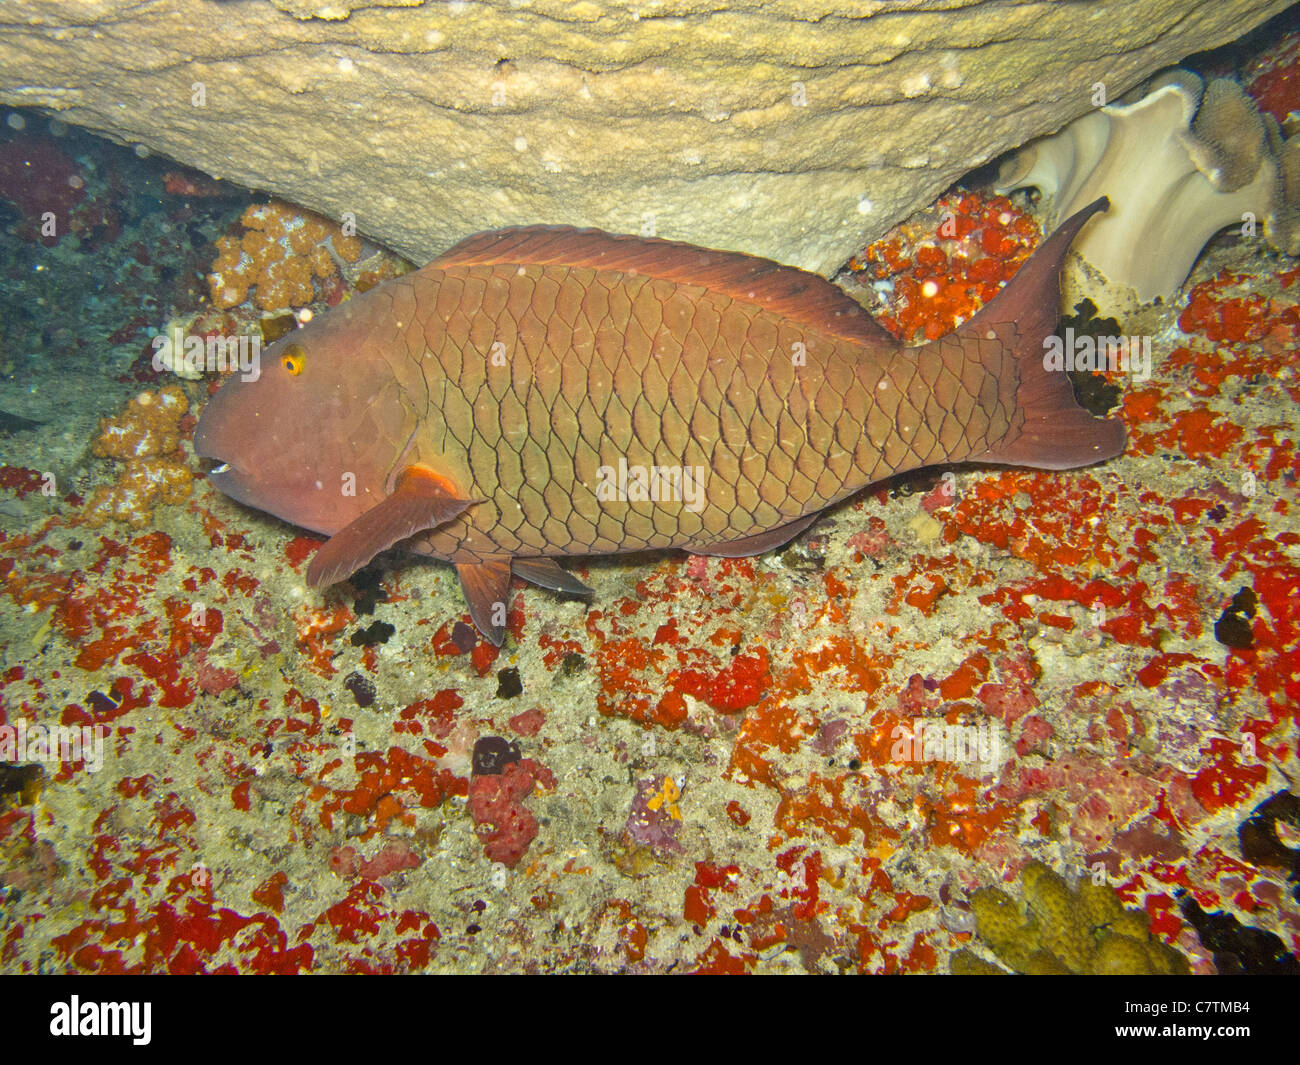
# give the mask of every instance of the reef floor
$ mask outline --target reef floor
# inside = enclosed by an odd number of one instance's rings
[[[452,571],[419,558],[386,556],[350,582],[320,595],[303,581],[315,539],[226,499],[205,483],[189,437],[217,375],[185,379],[152,366],[152,336],[171,321],[196,332],[285,328],[257,304],[279,284],[306,284],[319,311],[403,267],[280,204],[249,213],[249,197],[159,161],[139,158],[28,113],[0,144],[0,186],[9,236],[0,242],[0,699],[0,736],[25,737],[0,763],[0,972],[945,972],[955,951],[999,957],[974,931],[972,894],[1042,868],[1109,887],[1197,972],[1265,965],[1245,946],[1206,947],[1191,920],[1192,903],[1274,936],[1284,954],[1300,949],[1296,707],[1300,692],[1300,535],[1296,522],[1300,267],[1246,242],[1211,246],[1177,300],[1123,326],[1152,343],[1151,375],[1095,374],[1077,384],[1098,412],[1114,406],[1130,432],[1126,454],[1098,468],[1059,473],[989,468],[938,470],[892,482],[831,511],[786,550],[739,561],[669,554],[622,557],[574,567],[596,593],[591,605],[515,584],[506,645],[498,652],[474,634]],[[892,328],[971,311],[956,263],[967,240],[1006,275],[1039,237],[1025,205],[959,189],[865,255]],[[23,197],[35,161],[48,189],[66,189],[71,230],[44,241]],[[107,741],[59,759],[31,744],[56,725]],[[944,209],[965,220],[961,241],[943,248],[934,234]]]

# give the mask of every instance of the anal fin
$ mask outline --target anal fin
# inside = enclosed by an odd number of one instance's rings
[[[535,558],[513,558],[511,565],[514,574],[532,583],[551,590],[567,594],[582,596],[594,595],[593,590],[549,558],[537,557]]]
[[[308,568],[307,581],[311,587],[327,585],[346,578],[370,562],[376,555],[404,539],[453,519],[476,501],[459,497],[444,479],[424,465],[406,467],[399,475],[392,493],[332,536],[317,552]]]
[[[456,568],[472,620],[481,633],[494,645],[499,647],[504,640],[509,586],[511,575],[511,561],[508,557],[473,563],[457,563]]]
[[[763,553],[789,542],[811,525],[818,518],[818,513],[814,513],[783,525],[753,535],[722,543],[707,545],[689,545],[685,548],[695,554],[733,558],[750,556]]]

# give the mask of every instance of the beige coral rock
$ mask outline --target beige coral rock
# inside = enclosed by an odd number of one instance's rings
[[[38,107],[238,182],[267,190],[339,221],[351,211],[361,231],[422,263],[471,231],[523,223],[564,223],[646,233],[756,253],[827,273],[971,168],[1085,112],[1091,83],[1104,80],[1116,94],[1190,53],[1234,39],[1287,5],[1288,0],[1101,0],[1087,5],[996,0],[578,0],[251,0],[237,4],[192,0],[6,0],[0,35],[0,103]]]

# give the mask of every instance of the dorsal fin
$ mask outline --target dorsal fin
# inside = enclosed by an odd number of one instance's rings
[[[670,240],[611,234],[595,229],[541,225],[502,229],[472,235],[439,256],[430,266],[485,265],[557,265],[632,273],[706,287],[738,300],[760,304],[769,310],[835,336],[855,342],[898,346],[898,341],[873,320],[867,312],[838,287],[818,275],[766,259],[735,252],[716,251]]]

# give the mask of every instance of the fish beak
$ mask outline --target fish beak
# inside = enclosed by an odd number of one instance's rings
[[[232,464],[224,461],[220,462],[207,471],[207,479],[217,488],[229,495],[231,483],[237,479],[239,473]]]
[[[217,457],[205,453],[196,447],[196,453],[201,458],[215,464],[206,471],[206,478],[216,487],[226,492],[228,483],[236,479],[238,472],[232,464]]]
[[[212,486],[228,497],[246,505],[259,509],[268,509],[268,502],[263,491],[259,491],[256,480],[243,471],[226,462],[221,462],[207,473],[207,479]]]
[[[221,457],[196,446],[195,451],[196,455],[210,464],[210,468],[206,472],[206,476],[216,484],[221,485],[221,478],[233,479],[239,472],[236,466],[229,461]]]
[[[248,486],[251,479],[233,463],[222,457],[214,446],[209,434],[203,432],[204,426],[201,422],[198,430],[194,435],[194,449],[197,456],[215,464],[206,472],[206,478],[213,486],[224,494],[241,502],[249,502],[250,495]]]

